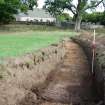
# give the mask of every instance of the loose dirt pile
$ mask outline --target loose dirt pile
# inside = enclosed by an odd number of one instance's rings
[[[65,53],[65,51],[62,43],[58,43],[60,44],[54,44],[50,46],[47,48],[42,49],[39,51],[34,53],[27,54],[23,56],[15,58],[6,59],[1,62],[0,63],[0,73],[1,77],[0,82],[0,105],[14,105],[21,100],[30,93],[32,95],[30,97],[34,96],[34,99],[38,98],[36,96],[36,95],[31,92],[30,91],[30,89],[34,86],[32,85],[37,86],[39,84],[43,83],[46,79],[48,74],[52,71],[57,64],[63,57]]]

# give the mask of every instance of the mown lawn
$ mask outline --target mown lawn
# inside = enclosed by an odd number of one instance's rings
[[[56,43],[60,41],[63,37],[68,36],[72,36],[76,34],[74,32],[66,31],[48,31],[46,32],[42,31],[44,32],[36,31],[35,32],[33,31],[29,32],[12,33],[11,34],[7,33],[0,33],[0,57],[4,57],[2,58],[6,57],[17,56],[22,55],[29,52],[35,51],[41,48],[46,47],[51,44],[54,43]]]

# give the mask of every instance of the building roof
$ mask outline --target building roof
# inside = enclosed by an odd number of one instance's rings
[[[37,8],[32,9],[34,10],[28,10],[26,14],[24,13],[19,13],[18,16],[21,17],[28,17],[26,16],[31,17],[44,18],[52,18],[54,17],[50,15],[50,13],[45,11],[45,10]]]

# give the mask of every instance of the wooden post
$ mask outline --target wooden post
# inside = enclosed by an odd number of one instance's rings
[[[92,74],[94,74],[94,66],[95,54],[95,46],[96,42],[95,44],[96,34],[95,30],[94,28],[94,32],[93,36],[94,34],[93,38],[92,47],[93,45],[92,50]]]

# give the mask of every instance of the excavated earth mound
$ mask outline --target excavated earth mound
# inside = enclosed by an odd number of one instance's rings
[[[31,92],[30,93],[30,89],[34,86],[32,85],[36,86],[39,84],[43,83],[46,79],[48,74],[52,71],[57,64],[57,63],[61,61],[61,60],[65,54],[65,50],[63,46],[63,42],[61,42],[57,44],[54,44],[46,48],[44,48],[36,52],[30,53],[20,57],[4,59],[2,61],[0,58],[0,105],[16,105],[16,103],[20,101],[25,97],[29,94],[29,97],[33,97],[33,99],[30,100],[35,100],[37,99],[36,95]],[[30,103],[29,105],[31,105]]]

